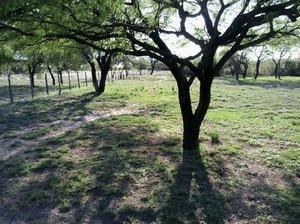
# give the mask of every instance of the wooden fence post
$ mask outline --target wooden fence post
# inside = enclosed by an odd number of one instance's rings
[[[30,81],[30,85],[31,93],[32,98],[34,98],[34,93],[33,86],[32,79],[33,78],[29,77]]]
[[[85,81],[87,87],[88,85],[88,83],[86,71],[85,72]]]
[[[59,73],[57,73],[58,80],[59,90],[59,95],[61,95],[61,83],[59,77]]]
[[[67,74],[68,72],[68,79],[69,89],[70,91],[72,87],[71,86],[70,73],[68,69]]]
[[[46,92],[48,96],[49,94],[49,90],[47,77],[47,73],[45,73],[45,78]]]
[[[79,72],[77,70],[77,76],[78,86],[80,89],[80,83],[79,76]]]
[[[8,85],[9,89],[10,101],[11,103],[15,102],[13,100],[13,96],[11,84],[10,75],[11,75],[9,71],[8,76]]]

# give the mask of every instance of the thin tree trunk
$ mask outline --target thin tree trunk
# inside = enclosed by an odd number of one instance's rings
[[[58,91],[59,95],[61,95],[61,90],[62,92],[61,85],[59,75],[59,73],[57,73],[58,78],[57,76],[58,80],[58,86],[59,90]]]
[[[84,75],[85,73],[85,83],[87,87],[88,85],[87,74],[85,70]]]
[[[58,77],[60,80],[60,84],[63,85],[63,82],[62,71],[59,66],[57,66],[57,70],[59,75]]]
[[[259,75],[260,69],[260,65],[261,61],[259,60],[257,60],[256,67],[256,71],[254,79],[257,79]]]
[[[88,62],[91,68],[91,72],[93,85],[96,92],[97,92],[98,86],[97,74],[96,69],[95,63],[92,61],[90,61]]]
[[[275,74],[275,78],[278,78],[278,67],[276,63],[274,73]]]
[[[33,67],[29,64],[28,65],[29,75],[30,81],[30,85],[32,88],[35,87],[34,78],[35,72]]]
[[[243,78],[244,79],[246,79],[247,74],[248,70],[248,65],[244,65]]]
[[[32,71],[30,74],[30,82],[32,87],[35,87],[35,82],[34,75],[35,75]]]
[[[52,85],[55,85],[55,78],[53,72],[52,74],[52,70],[50,66],[47,66],[47,68],[50,74],[52,81]]]
[[[68,69],[67,72],[68,76],[68,80],[69,90],[71,90],[72,89],[71,84],[70,73]]]
[[[99,88],[97,89],[97,93],[100,94],[102,94],[105,90],[107,76],[109,71],[109,67],[104,66],[104,68],[101,68],[101,76],[99,84]]]

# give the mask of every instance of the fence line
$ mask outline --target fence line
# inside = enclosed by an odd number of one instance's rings
[[[13,103],[14,101],[13,100],[13,96],[11,84],[10,75],[12,74],[8,73],[8,82],[9,88],[10,102]]]
[[[10,103],[14,103],[16,100],[16,98],[20,99],[26,99],[28,96],[26,89],[26,83],[28,79],[29,85],[31,98],[33,98],[37,95],[43,92],[48,95],[54,91],[58,91],[58,95],[61,95],[62,91],[65,89],[63,84],[61,81],[59,73],[57,73],[57,85],[53,85],[49,86],[48,79],[48,74],[46,71],[44,74],[44,79],[42,74],[38,74],[34,77],[35,86],[32,79],[25,76],[14,74],[8,73],[6,82],[8,90],[3,89],[8,92],[8,95]],[[141,75],[146,73],[144,71],[140,74],[138,70],[130,70],[128,73],[124,71],[116,70],[110,70],[107,76],[107,83],[113,83],[118,80],[135,79]],[[62,77],[67,76],[68,80],[68,88],[71,92],[72,88],[72,80],[77,79],[77,87],[80,88],[82,82],[85,82],[85,87],[89,86],[87,82],[92,82],[91,76],[89,79],[86,71],[75,71],[71,72],[69,71],[64,72]],[[7,93],[0,92],[0,101],[4,101],[1,98],[5,100]],[[4,80],[0,78],[1,86],[6,86]],[[101,74],[97,73],[98,82],[100,82]],[[16,79],[12,79],[13,76]]]
[[[49,94],[49,90],[47,77],[47,73],[45,73],[45,78],[46,92],[48,96]]]

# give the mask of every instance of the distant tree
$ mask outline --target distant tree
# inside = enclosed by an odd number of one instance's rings
[[[55,80],[54,69],[58,72],[59,76],[59,80],[58,80],[62,85],[63,83],[63,72],[64,70],[75,69],[73,70],[79,69],[82,64],[84,63],[82,57],[79,50],[77,46],[78,45],[71,41],[62,40],[58,40],[60,41],[56,41],[46,42],[41,45],[41,48],[43,52],[44,56],[44,62],[43,64],[50,74],[52,80],[52,84],[55,85]]]
[[[98,94],[102,94],[105,90],[107,76],[112,64],[112,60],[115,54],[113,53],[98,51],[95,50],[90,47],[84,46],[79,46],[81,52],[83,56],[91,67],[91,72],[93,84],[96,93]],[[99,79],[98,81],[97,72],[97,68],[96,63],[97,63],[100,69],[101,73],[100,81]]]
[[[234,55],[229,59],[226,65],[229,68],[231,75],[236,77],[236,80],[240,80],[239,79],[240,74],[245,79],[247,75],[248,71],[250,58],[248,57],[249,51],[247,50],[243,50],[245,51],[241,51],[241,52]]]
[[[154,73],[155,67],[158,62],[158,60],[151,58],[150,61],[151,66],[151,70],[150,75],[152,75]]]
[[[287,75],[294,76],[300,76],[300,59],[298,58],[296,58],[291,60],[291,59],[287,61],[286,67],[286,71],[285,69]]]
[[[250,58],[248,54],[251,52],[247,49],[248,50],[241,51],[240,55],[240,59],[242,67],[242,71],[243,79],[245,79],[248,73],[249,64]]]
[[[254,53],[256,57],[255,72],[254,79],[257,79],[260,74],[260,67],[261,63],[269,54],[269,52],[266,47],[262,46],[259,46],[254,49]]]
[[[80,49],[81,52],[84,58],[85,58],[91,69],[91,73],[93,85],[95,90],[95,92],[97,92],[99,88],[97,76],[96,59],[96,53],[92,48],[84,46],[81,46]]]
[[[288,60],[285,60],[284,58],[288,53],[288,49],[284,48],[283,48],[279,50],[279,54],[276,55],[277,52],[273,52],[273,55],[272,60],[274,64],[274,74],[275,78],[281,79],[281,75],[284,71],[286,69],[287,63]]]
[[[140,57],[142,58],[134,58],[134,60],[132,60],[133,66],[135,68],[138,70],[140,75],[141,75],[143,70],[145,70],[149,68],[149,64],[148,60],[144,57]]]

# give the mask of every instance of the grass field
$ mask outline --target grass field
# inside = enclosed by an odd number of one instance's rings
[[[215,79],[211,105],[202,129],[200,152],[183,153],[181,147],[182,126],[177,97],[176,83],[169,76],[159,75],[135,80],[123,80],[108,85],[104,95],[95,97],[92,93],[92,87],[75,88],[71,91],[65,90],[60,97],[53,90],[49,97],[45,96],[43,88],[37,89],[37,96],[32,101],[29,97],[14,104],[8,104],[7,87],[1,82],[0,93],[0,223],[73,223],[300,223],[300,78],[283,77],[281,81],[270,78],[237,81],[223,78]],[[19,94],[28,87],[20,83],[15,89],[20,89],[14,94]],[[195,83],[193,87],[193,99],[196,104],[198,87]]]

